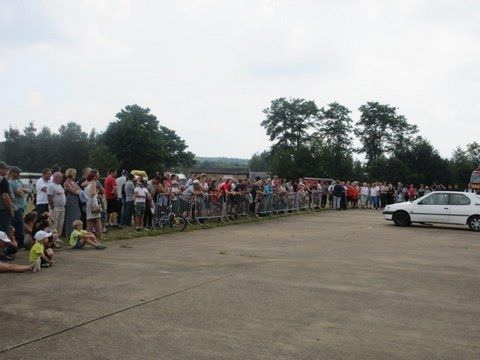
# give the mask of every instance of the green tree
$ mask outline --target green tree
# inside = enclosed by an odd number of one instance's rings
[[[106,145],[102,144],[98,144],[90,148],[88,152],[88,163],[90,167],[97,170],[101,176],[105,176],[109,169],[120,169],[121,163],[115,155],[111,151]]]
[[[467,144],[466,149],[466,155],[469,161],[470,161],[476,164],[480,164],[480,144],[475,141],[473,143]]]
[[[310,133],[315,123],[315,117],[318,112],[318,108],[314,102],[296,98],[287,100],[286,98],[279,98],[272,101],[270,107],[263,110],[266,117],[261,123],[261,126],[265,128],[270,141],[274,142],[274,147],[298,149],[310,138]]]
[[[271,155],[269,151],[264,151],[262,152],[253,154],[249,162],[248,166],[251,171],[266,171],[268,172],[270,168],[270,155]]]
[[[163,149],[161,161],[162,161],[163,168],[171,170],[180,170],[184,168],[192,167],[196,163],[195,156],[192,152],[186,151],[187,147],[184,140],[179,137],[176,132],[164,126],[160,126],[159,133],[161,139]]]
[[[318,136],[320,136],[325,144],[335,149],[342,154],[350,154],[352,149],[352,139],[351,135],[352,129],[352,120],[350,116],[351,111],[346,107],[336,102],[328,104],[328,107],[322,107],[319,111],[318,115],[319,119],[318,130]]]
[[[306,176],[314,176],[316,172],[314,159],[311,151],[308,147],[302,146],[294,152],[287,148],[278,148],[272,153],[270,165],[270,173],[273,175],[277,175],[283,178],[296,179]]]
[[[370,181],[384,181],[394,183],[400,182],[404,183],[407,179],[410,172],[410,169],[399,159],[395,157],[387,157],[383,155],[378,158],[372,161],[367,165],[366,170],[366,175],[365,180]]]
[[[59,135],[57,159],[55,161],[59,163],[65,169],[69,168],[80,169],[87,164],[89,157],[89,151],[90,145],[94,145],[89,140],[87,133],[83,131],[80,125],[73,122],[70,122],[65,125],[62,125],[59,129]]]
[[[191,166],[194,162],[194,157],[192,153],[185,151],[186,147],[185,143],[176,135],[174,131],[160,125],[155,115],[150,113],[150,109],[141,107],[137,105],[130,105],[121,110],[116,116],[117,121],[111,122],[106,131],[101,135],[101,140],[121,162],[123,168],[128,169],[140,169],[145,170],[150,173],[166,168],[171,168],[185,166]]]
[[[476,156],[476,149],[478,148],[478,144],[474,142],[473,144],[468,144],[465,150],[460,147],[458,147],[455,149],[449,162],[452,173],[453,182],[457,184],[465,187],[468,183],[473,170],[476,168],[479,162]]]
[[[411,138],[418,130],[416,126],[409,124],[403,115],[398,115],[395,107],[375,102],[367,102],[367,104],[360,106],[359,110],[361,114],[360,119],[356,124],[354,132],[361,142],[361,146],[357,151],[366,154],[366,159],[370,162],[385,154],[391,153],[395,149],[407,145]]]
[[[430,184],[435,182],[446,183],[452,183],[452,176],[449,164],[447,160],[442,158],[437,150],[431,145],[429,141],[419,136],[418,136],[408,144],[408,146],[399,147],[394,152],[394,157],[401,161],[409,170],[409,174],[405,176],[404,181],[416,184],[422,183],[425,184]]]
[[[346,107],[336,102],[329,104],[326,108],[322,107],[319,111],[318,116],[319,120],[317,136],[321,138],[322,142],[321,144],[323,156],[323,162],[324,174],[329,177],[340,178],[348,177],[353,173],[352,140],[351,134],[352,128],[352,120],[350,116],[351,111]]]

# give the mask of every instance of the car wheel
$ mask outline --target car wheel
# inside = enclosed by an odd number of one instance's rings
[[[468,221],[468,225],[471,230],[474,231],[480,231],[480,216],[472,216]]]
[[[404,211],[398,211],[394,213],[393,218],[395,225],[405,227],[405,226],[409,226],[411,223],[410,217],[408,213]]]

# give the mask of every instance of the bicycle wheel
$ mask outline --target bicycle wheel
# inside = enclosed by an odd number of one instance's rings
[[[161,220],[164,220],[160,217],[156,217],[152,219],[152,226],[154,230],[163,230],[164,226],[164,222]]]
[[[186,219],[182,216],[175,216],[170,219],[170,227],[174,230],[178,231],[182,231],[186,228],[187,224],[187,223]]]

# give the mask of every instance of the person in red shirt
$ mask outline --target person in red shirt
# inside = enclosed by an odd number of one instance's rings
[[[106,178],[104,183],[105,197],[107,201],[107,227],[110,226],[118,227],[118,204],[117,195],[118,197],[116,186],[116,181],[117,171],[112,168]]]
[[[225,201],[228,193],[231,192],[231,185],[232,179],[228,178],[229,179],[226,179],[220,184],[219,189],[222,196]]]

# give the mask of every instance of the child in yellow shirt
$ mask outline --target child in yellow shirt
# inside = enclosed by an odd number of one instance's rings
[[[94,234],[87,231],[83,229],[83,222],[80,220],[75,220],[72,225],[74,230],[72,232],[70,236],[69,242],[70,246],[74,249],[82,249],[86,243],[93,246],[98,250],[102,250],[107,247],[99,242],[98,242]]]
[[[38,272],[42,267],[48,267],[53,265],[53,261],[54,253],[51,248],[45,249],[45,242],[47,242],[52,235],[51,233],[41,230],[34,235],[35,240],[35,244],[31,247],[29,255],[30,262],[34,265],[32,272]]]

